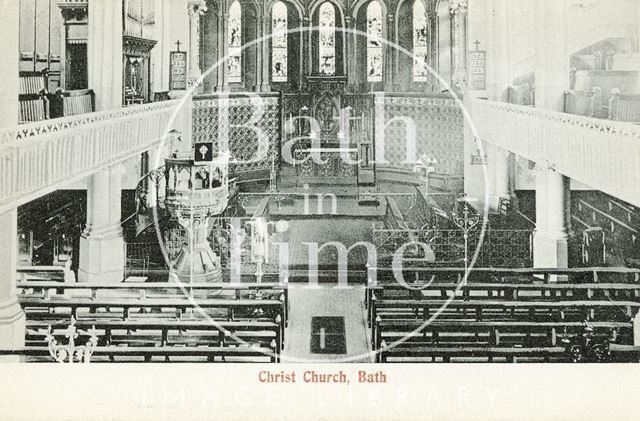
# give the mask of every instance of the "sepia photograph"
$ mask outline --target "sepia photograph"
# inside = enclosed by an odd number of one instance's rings
[[[640,0],[0,0],[0,238],[0,388],[8,390],[0,405],[8,419],[296,419],[522,419],[639,419],[640,344]]]

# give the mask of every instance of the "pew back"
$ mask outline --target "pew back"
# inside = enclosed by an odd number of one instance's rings
[[[602,91],[605,101],[608,101],[610,93],[613,89],[617,89],[621,92],[626,93],[635,93],[637,89],[638,75],[638,71],[614,71],[592,70],[577,70],[572,72],[571,83],[571,89],[585,91],[591,90],[595,87],[599,87]]]
[[[640,122],[640,94],[622,94],[618,92],[614,92],[610,100],[609,107],[609,119],[617,121],[633,122],[636,123]]]
[[[56,118],[76,115],[90,113],[95,110],[95,95],[93,90],[89,89],[85,89],[81,90],[66,91],[58,90],[52,97],[50,101],[50,118]]]
[[[564,98],[564,112],[572,114],[599,118],[603,116],[603,109],[601,89],[596,87],[587,91],[581,91],[571,90],[565,91]]]

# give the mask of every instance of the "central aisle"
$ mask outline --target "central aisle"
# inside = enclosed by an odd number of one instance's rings
[[[282,355],[284,363],[336,361],[342,361],[350,357],[358,357],[348,362],[371,362],[372,358],[368,355],[369,351],[369,340],[365,322],[364,295],[364,289],[360,286],[354,286],[347,289],[339,289],[332,286],[324,286],[314,289],[308,289],[301,285],[290,285],[289,289],[290,311],[285,348]],[[340,318],[344,319],[344,343],[340,343],[342,335],[333,332],[342,331]],[[346,349],[346,353],[321,353],[337,349],[341,349],[341,345]],[[316,326],[315,335],[312,335],[312,318],[316,318]],[[328,324],[322,324],[330,318]],[[332,348],[336,344],[340,346]]]
[[[373,242],[372,235],[373,223],[369,220],[341,218],[330,219],[303,219],[291,221],[289,229],[285,236],[285,241],[289,242],[290,251],[289,262],[290,267],[306,267],[309,263],[309,249],[305,242],[316,243],[320,247],[329,242],[337,242],[348,248],[359,241]],[[337,269],[337,249],[333,246],[327,246],[318,252],[318,263],[320,267],[327,267],[331,269]],[[365,247],[356,247],[349,254],[348,261],[349,267],[364,267],[367,262],[367,255]]]

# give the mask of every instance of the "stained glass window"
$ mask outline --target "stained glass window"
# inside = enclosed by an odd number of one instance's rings
[[[320,6],[319,15],[319,24],[320,28],[319,33],[319,69],[321,74],[330,75],[335,75],[336,68],[335,57],[335,10],[333,5],[329,2],[325,2]]]
[[[382,11],[378,0],[373,0],[367,8],[367,81],[372,82],[382,81]]]
[[[229,46],[228,55],[228,72],[229,82],[236,83],[241,81],[241,77],[242,59],[241,55],[242,51],[242,36],[241,5],[237,0],[232,3],[229,12],[228,45]]]
[[[414,81],[427,81],[429,73],[427,66],[428,60],[428,31],[425,7],[422,0],[415,0],[413,6],[413,52],[414,56],[413,77]]]
[[[283,2],[277,1],[274,5],[272,11],[272,80],[275,82],[286,82],[287,80],[287,21],[287,8]]]

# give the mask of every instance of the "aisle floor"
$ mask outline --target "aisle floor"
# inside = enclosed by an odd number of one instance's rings
[[[333,285],[324,285],[315,289],[309,289],[302,285],[290,285],[289,294],[290,305],[289,324],[285,346],[282,356],[285,363],[308,362],[370,362],[369,349],[369,339],[365,322],[364,291],[361,286],[354,286],[347,289],[340,289]],[[312,353],[312,321],[313,317],[343,317],[346,337],[346,354],[328,354]]]

